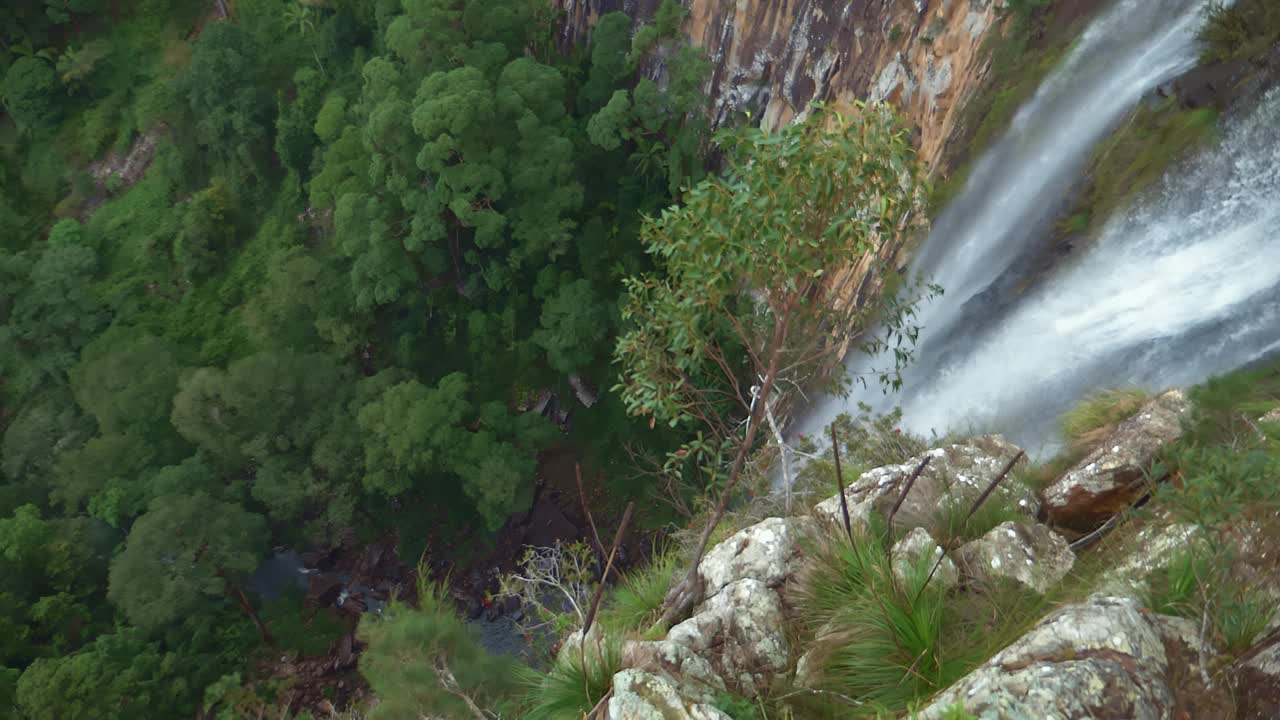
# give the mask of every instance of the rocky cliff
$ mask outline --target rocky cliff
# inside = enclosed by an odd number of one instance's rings
[[[907,643],[938,609],[920,611],[915,604],[926,591],[999,620],[989,630],[999,636],[1002,623],[1027,629],[996,645],[987,661],[974,657],[968,673],[923,692],[919,718],[1100,720],[1274,717],[1274,699],[1280,696],[1280,616],[1272,612],[1280,591],[1280,570],[1228,576],[1227,583],[1244,583],[1262,598],[1258,640],[1222,653],[1206,634],[1209,611],[1192,619],[1163,605],[1154,611],[1147,590],[1157,569],[1168,568],[1193,534],[1208,532],[1154,513],[1110,541],[1105,556],[1085,556],[1098,535],[1114,530],[1113,523],[1100,523],[1104,507],[1114,519],[1128,512],[1113,501],[1116,489],[1131,485],[1133,467],[1149,467],[1162,446],[1178,441],[1184,429],[1175,419],[1191,411],[1184,394],[1173,390],[1154,399],[1115,427],[1096,448],[1039,493],[1009,477],[1028,463],[1023,452],[999,436],[981,436],[930,450],[903,463],[868,470],[840,493],[796,517],[772,517],[739,531],[711,549],[697,567],[705,591],[692,616],[656,639],[626,639],[605,711],[607,720],[729,720],[720,708],[727,693],[755,700],[773,694],[784,700],[817,692],[845,701],[840,717],[872,716],[848,685],[864,688],[848,668],[868,668],[849,655],[851,645],[893,651],[893,645],[857,645],[894,624],[874,620],[877,605],[864,606],[872,621],[842,611],[858,598],[847,590],[863,584],[897,611],[914,618],[894,641]],[[956,535],[945,508],[977,508],[987,501],[1001,505],[1007,519],[973,538]],[[1266,554],[1262,531],[1237,528],[1229,555]],[[908,653],[925,675],[934,656],[914,645]],[[1034,614],[1015,615],[1010,591],[1030,600]],[[865,551],[827,550],[843,544],[845,535]],[[886,551],[890,583],[875,569]],[[836,575],[813,570],[838,557]],[[836,608],[830,617],[806,615],[825,606]],[[940,625],[942,632],[959,633],[963,626]],[[795,718],[812,716],[785,703]],[[881,546],[880,532],[899,540]],[[1080,533],[1055,522],[1069,518]]]
[[[703,48],[714,66],[708,89],[713,124],[719,125],[748,110],[768,127],[788,122],[815,100],[842,106],[858,100],[889,101],[899,106],[918,132],[920,158],[933,169],[960,116],[960,109],[982,82],[988,63],[980,50],[987,35],[1000,23],[1003,0],[682,0],[689,12],[683,28],[692,43]],[[609,12],[624,11],[641,22],[651,20],[660,0],[556,0],[567,15],[562,40],[566,44],[585,40],[598,17]]]

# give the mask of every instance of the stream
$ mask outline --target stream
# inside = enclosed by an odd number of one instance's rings
[[[1069,56],[1017,115],[1008,133],[982,157],[962,194],[940,215],[911,269],[944,287],[945,294],[919,310],[921,330],[913,364],[904,371],[902,391],[886,394],[875,386],[817,400],[792,432],[819,433],[838,413],[854,411],[860,401],[883,413],[901,406],[905,428],[927,436],[949,432],[1001,432],[1039,457],[1059,448],[1058,417],[1092,391],[1136,385],[1154,390],[1196,383],[1269,355],[1280,345],[1280,168],[1280,94],[1272,92],[1250,113],[1226,123],[1221,141],[1180,166],[1106,223],[1097,240],[1020,293],[1009,291],[1028,278],[1018,262],[1039,248],[1093,148],[1145,94],[1195,64],[1195,34],[1205,2],[1198,0],[1120,0],[1091,24]],[[851,356],[846,368],[853,375],[889,365],[887,358]]]

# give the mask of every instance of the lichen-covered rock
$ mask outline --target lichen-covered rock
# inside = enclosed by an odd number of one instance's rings
[[[1095,596],[1083,603],[1064,607],[1040,622],[1034,629],[936,698],[920,715],[921,720],[940,720],[948,707],[958,703],[981,720],[1168,720],[1175,705],[1175,696],[1168,683],[1170,664],[1162,634],[1133,599]]]
[[[700,702],[712,702],[718,693],[725,691],[725,684],[708,660],[696,654],[685,645],[665,639],[658,641],[630,641],[624,644],[622,654],[622,663],[624,667],[637,669],[656,674],[661,674],[682,679],[683,694],[687,697]]]
[[[1044,525],[1016,523],[1008,520],[981,537],[960,547],[959,554],[962,564],[969,575],[979,580],[1012,579],[1040,593],[1046,592],[1067,574],[1074,565],[1075,557],[1066,541],[1059,535]]]
[[[926,455],[930,457],[929,463],[917,478],[893,519],[895,528],[924,527],[937,536],[938,509],[950,505],[970,506],[1021,450],[997,434],[974,437],[964,443],[933,449],[904,463],[877,468],[865,473],[845,489],[852,522],[863,523],[874,512],[886,518],[898,500],[908,479],[920,465]],[[1019,483],[1006,480],[996,487],[994,496],[986,502],[1005,502],[1024,511],[1030,520],[1039,511],[1039,505],[1033,493]],[[843,524],[838,494],[814,506],[814,515],[837,525]]]
[[[1056,524],[1082,531],[1094,530],[1116,514],[1130,507],[1145,491],[1145,471],[1160,448],[1182,434],[1182,421],[1192,407],[1181,391],[1173,390],[1162,394],[1145,405],[1133,416],[1121,422],[1102,444],[1043,492],[1044,508]]]
[[[1200,531],[1198,526],[1186,523],[1154,522],[1144,526],[1132,536],[1127,538],[1108,554],[1113,558],[1095,590],[1106,594],[1140,596],[1146,589],[1149,575],[1154,571],[1167,566],[1178,550],[1186,547]]]
[[[955,564],[927,531],[922,528],[914,528],[911,532],[896,543],[891,552],[891,561],[894,574],[900,583],[905,582],[914,568],[918,568],[927,560],[930,567],[937,562],[937,569],[929,583],[945,588],[950,588],[958,582],[959,574]]]
[[[732,720],[729,716],[710,705],[690,699],[684,695],[679,685],[672,678],[635,669],[625,669],[614,675],[612,686],[613,693],[607,705],[605,720]]]
[[[1274,720],[1277,710],[1280,706],[1280,644],[1263,645],[1252,657],[1247,658],[1239,668],[1238,679],[1238,696],[1241,701],[1236,714],[1237,720]]]
[[[737,691],[752,694],[759,688],[765,688],[773,676],[786,672],[789,658],[789,643],[785,634],[783,608],[780,596],[760,580],[746,578],[729,584],[698,607],[690,618],[672,628],[666,640],[682,645],[706,659],[729,687]]]
[[[795,568],[794,560],[798,552],[797,540],[806,532],[812,531],[816,526],[811,518],[781,518],[773,517],[737,532],[708,551],[699,565],[699,571],[704,583],[704,596],[710,597],[732,582],[748,578],[757,580],[772,588],[778,587]]]

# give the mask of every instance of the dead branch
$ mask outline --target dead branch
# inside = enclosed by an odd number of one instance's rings
[[[908,478],[902,491],[887,517],[887,530],[888,536],[891,540],[893,536],[893,522],[896,515],[916,481],[929,463],[932,457],[931,455],[926,455],[924,459]]]

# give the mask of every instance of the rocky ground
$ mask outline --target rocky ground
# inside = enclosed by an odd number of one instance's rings
[[[843,491],[854,529],[885,520],[895,528],[892,561],[895,574],[923,556],[938,559],[931,580],[956,595],[996,578],[1045,594],[1070,579],[1076,585],[1023,635],[927,703],[918,717],[941,719],[958,704],[977,718],[1099,719],[1272,718],[1280,692],[1280,647],[1274,618],[1252,649],[1226,656],[1207,641],[1203,623],[1156,613],[1144,606],[1142,587],[1150,570],[1160,567],[1196,528],[1150,520],[1111,530],[1150,489],[1148,468],[1161,448],[1180,437],[1190,402],[1179,391],[1159,395],[1119,425],[1092,451],[1038,493],[1005,478],[1027,461],[1020,450],[998,436],[984,436],[937,448],[907,462],[866,472]],[[605,716],[614,720],[731,718],[717,707],[717,698],[730,693],[750,698],[765,695],[780,684],[801,688],[818,683],[822,671],[813,651],[821,640],[797,632],[791,596],[808,561],[806,549],[814,537],[845,534],[839,494],[794,517],[772,517],[737,532],[710,550],[698,567],[706,590],[693,615],[659,638],[626,640]],[[978,537],[959,543],[940,522],[939,506],[971,507],[982,496],[995,498],[1016,515]],[[1280,598],[1280,577],[1257,576],[1251,582]],[[1097,540],[1109,532],[1117,534],[1099,563]],[[1101,568],[1099,572],[1071,573],[1086,560]],[[1267,554],[1245,540],[1242,551]]]

